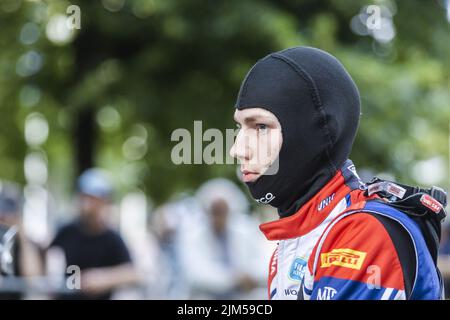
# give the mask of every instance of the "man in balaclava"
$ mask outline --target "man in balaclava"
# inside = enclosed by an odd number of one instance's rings
[[[269,299],[439,299],[441,289],[437,272],[420,232],[404,214],[381,203],[377,194],[368,194],[366,185],[359,178],[352,162],[348,159],[357,131],[360,114],[360,98],[356,85],[341,63],[336,58],[321,50],[307,47],[295,47],[271,54],[258,61],[250,70],[242,83],[236,104],[235,119],[240,129],[230,153],[239,160],[243,179],[257,202],[277,207],[280,219],[259,226],[267,239],[279,241],[271,260],[268,284]],[[416,255],[421,255],[422,259],[416,260]],[[416,265],[422,268],[416,273]]]

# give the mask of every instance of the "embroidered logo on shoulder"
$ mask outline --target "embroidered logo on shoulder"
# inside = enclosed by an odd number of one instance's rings
[[[363,263],[367,254],[366,252],[359,251],[346,248],[341,249],[334,249],[329,252],[321,254],[321,267],[325,268],[332,266],[339,266],[353,269],[360,270]]]
[[[435,199],[429,195],[425,194],[421,197],[420,201],[424,206],[436,213],[439,213],[442,209],[442,205]]]
[[[329,196],[320,202],[318,206],[318,211],[320,211],[322,210],[329,205],[330,205],[330,204],[333,200],[335,196],[335,193],[333,193],[333,194]]]
[[[363,183],[356,170],[356,168],[354,164],[353,164],[348,167],[347,168],[348,170],[352,172],[355,177],[357,178],[360,183]]]

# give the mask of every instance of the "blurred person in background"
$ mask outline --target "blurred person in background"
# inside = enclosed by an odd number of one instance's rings
[[[12,182],[0,182],[0,223],[1,245],[1,271],[2,279],[0,287],[0,299],[23,299],[26,288],[26,282],[20,282],[21,277],[26,281],[43,274],[43,263],[39,247],[27,238],[23,229],[22,218],[22,194],[19,187]],[[9,277],[14,277],[15,281],[7,281]]]
[[[223,179],[214,179],[202,185],[197,192],[196,197],[202,214],[189,229],[185,228],[180,236],[180,249],[182,269],[190,286],[191,298],[198,299],[261,299],[265,297],[266,272],[268,267],[268,261],[266,261],[265,242],[258,232],[258,224],[248,214],[248,203],[242,192],[230,181]]]
[[[73,294],[59,296],[56,298],[91,299],[110,299],[114,290],[122,286],[138,283],[139,277],[134,267],[127,247],[119,234],[108,225],[108,219],[111,212],[113,191],[112,184],[105,172],[99,169],[89,169],[80,176],[78,182],[80,216],[59,231],[49,247],[58,247],[63,250],[67,266],[76,265],[81,269],[81,291],[74,290]]]
[[[183,234],[183,230],[191,230],[196,220],[196,214],[199,211],[195,201],[191,197],[187,197],[180,200],[164,204],[159,207],[153,212],[150,229],[157,240],[159,249],[158,256],[159,271],[158,282],[159,283],[157,296],[172,299],[184,299],[188,298],[188,286],[184,272],[179,272],[182,270],[181,255],[180,235]],[[156,289],[153,284],[152,289]],[[189,225],[194,222],[192,226]]]

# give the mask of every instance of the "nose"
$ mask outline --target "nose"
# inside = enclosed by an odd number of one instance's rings
[[[240,130],[237,136],[233,145],[230,150],[230,156],[237,159],[242,161],[244,160],[248,161],[251,157],[251,151],[249,147],[248,139],[249,138],[245,135],[243,130]]]

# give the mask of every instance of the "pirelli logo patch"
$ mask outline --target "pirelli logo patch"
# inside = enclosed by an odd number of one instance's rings
[[[334,249],[329,252],[321,254],[321,267],[325,268],[332,266],[339,266],[353,269],[360,270],[367,254],[366,252],[359,251],[351,249],[344,248],[342,249]]]

